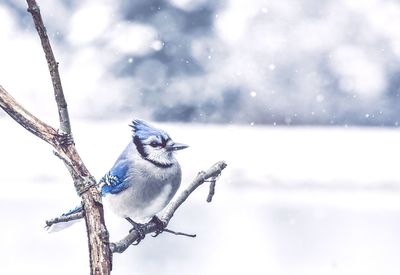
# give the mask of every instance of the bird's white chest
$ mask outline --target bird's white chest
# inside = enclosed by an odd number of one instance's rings
[[[127,181],[130,182],[130,186],[124,191],[114,195],[107,195],[104,199],[107,208],[108,207],[116,214],[123,217],[129,217],[137,222],[145,222],[164,208],[169,202],[179,187],[181,179],[181,175],[180,168],[178,164],[168,168],[156,168],[151,166],[147,163],[143,163],[133,169],[129,171]]]

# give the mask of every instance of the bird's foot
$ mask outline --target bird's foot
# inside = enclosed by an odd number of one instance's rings
[[[138,233],[139,237],[132,245],[137,245],[144,239],[146,234],[145,233],[145,229],[143,224],[137,223],[132,220],[133,219],[127,218],[125,219],[133,226],[129,231],[130,234],[132,231],[136,231]]]
[[[154,222],[156,225],[156,230],[153,235],[150,236],[155,237],[156,237],[163,232],[164,232],[164,231],[166,227],[166,223],[160,220],[157,216],[153,216],[153,217],[150,222]]]
[[[57,137],[58,141],[61,146],[67,146],[75,144],[74,141],[74,140],[71,134],[69,134],[62,132],[59,128],[57,131]]]

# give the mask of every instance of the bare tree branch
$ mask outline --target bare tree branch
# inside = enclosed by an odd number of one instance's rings
[[[5,89],[0,86],[0,107],[6,111],[15,121],[32,133],[50,144],[54,147],[57,156],[64,160],[71,175],[77,192],[81,197],[85,215],[89,244],[91,274],[107,275],[110,274],[112,263],[112,254],[109,245],[108,233],[105,226],[101,196],[96,187],[96,182],[87,169],[76,150],[74,144],[64,145],[60,140],[60,136],[55,129],[41,121],[25,109],[9,95]]]
[[[41,41],[42,47],[44,51],[48,65],[49,70],[53,86],[56,101],[58,108],[59,117],[60,123],[60,129],[61,133],[71,135],[71,128],[67,105],[64,95],[61,83],[58,67],[58,62],[56,62],[48,36],[41,16],[39,7],[35,0],[27,0],[28,8],[28,12],[30,12],[33,18],[36,29]]]
[[[189,196],[195,189],[205,182],[210,178],[214,178],[218,177],[221,173],[223,169],[225,169],[227,165],[224,161],[220,161],[215,164],[209,169],[205,172],[201,171],[188,187],[184,190],[178,198],[167,206],[161,219],[166,225],[173,216],[175,212],[180,206]]]
[[[49,227],[55,224],[60,223],[67,222],[84,218],[84,211],[80,211],[78,212],[73,214],[60,216],[46,221],[46,227]]]
[[[7,113],[16,121],[26,129],[30,132],[37,136],[48,143],[54,146],[56,145],[56,141],[57,131],[52,127],[43,122],[29,112],[23,107],[19,104],[16,101],[1,85],[0,88],[0,107]]]
[[[85,216],[90,260],[91,274],[107,275],[110,274],[112,267],[112,256],[109,246],[109,236],[105,225],[103,209],[99,192],[95,186],[96,182],[85,166],[76,150],[72,139],[72,135],[67,105],[62,88],[61,81],[58,69],[58,64],[55,59],[38,6],[35,0],[27,0],[28,10],[32,15],[35,26],[41,41],[46,58],[53,86],[55,98],[58,109],[60,124],[60,131],[61,137],[58,139],[59,143],[56,150],[60,157],[62,156],[73,179],[76,190],[81,197]],[[65,138],[69,138],[71,142],[65,143]]]
[[[195,189],[205,182],[210,178],[216,178],[221,174],[222,170],[226,168],[227,164],[223,161],[220,161],[212,166],[209,170],[200,172],[197,176],[187,188],[183,191],[181,193],[175,201],[169,203],[163,213],[161,220],[166,227],[176,211]],[[126,237],[119,241],[111,244],[111,249],[113,253],[122,253],[132,244],[140,238],[139,232],[132,230]],[[159,230],[158,223],[151,221],[144,225],[144,234],[148,234]]]
[[[87,169],[76,150],[73,142],[71,129],[66,101],[63,92],[60,78],[58,70],[58,64],[55,60],[47,34],[41,16],[39,8],[35,0],[27,0],[28,6],[28,10],[32,15],[36,29],[39,35],[49,68],[59,115],[60,125],[60,132],[57,131],[34,116],[19,104],[8,94],[4,88],[0,86],[0,107],[4,109],[12,118],[29,131],[52,145],[55,149],[56,153],[65,163],[73,179],[76,191],[81,196],[87,230],[90,259],[91,274],[106,275],[110,274],[112,267],[112,254],[109,245],[109,237],[104,220],[103,207],[101,201],[101,196],[96,187],[96,182],[94,178]]]

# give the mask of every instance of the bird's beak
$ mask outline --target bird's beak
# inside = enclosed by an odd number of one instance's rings
[[[176,151],[184,149],[189,147],[188,145],[180,143],[173,143],[168,145],[167,146],[167,150],[172,151]]]

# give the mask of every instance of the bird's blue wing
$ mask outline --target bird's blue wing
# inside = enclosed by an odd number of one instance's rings
[[[123,160],[118,160],[110,171],[100,180],[100,184],[102,185],[101,190],[103,196],[107,194],[117,194],[129,187],[128,186],[126,179],[127,172],[130,165],[130,161],[126,159],[121,159]]]
[[[127,148],[121,155],[110,171],[99,181],[101,187],[101,191],[103,196],[107,194],[116,194],[126,189],[128,186],[126,182],[126,176],[128,169],[132,164],[132,160],[130,160],[127,153],[129,149],[129,145]],[[66,216],[74,214],[82,211],[82,206],[78,206],[71,210],[66,213],[62,214],[62,216]]]

